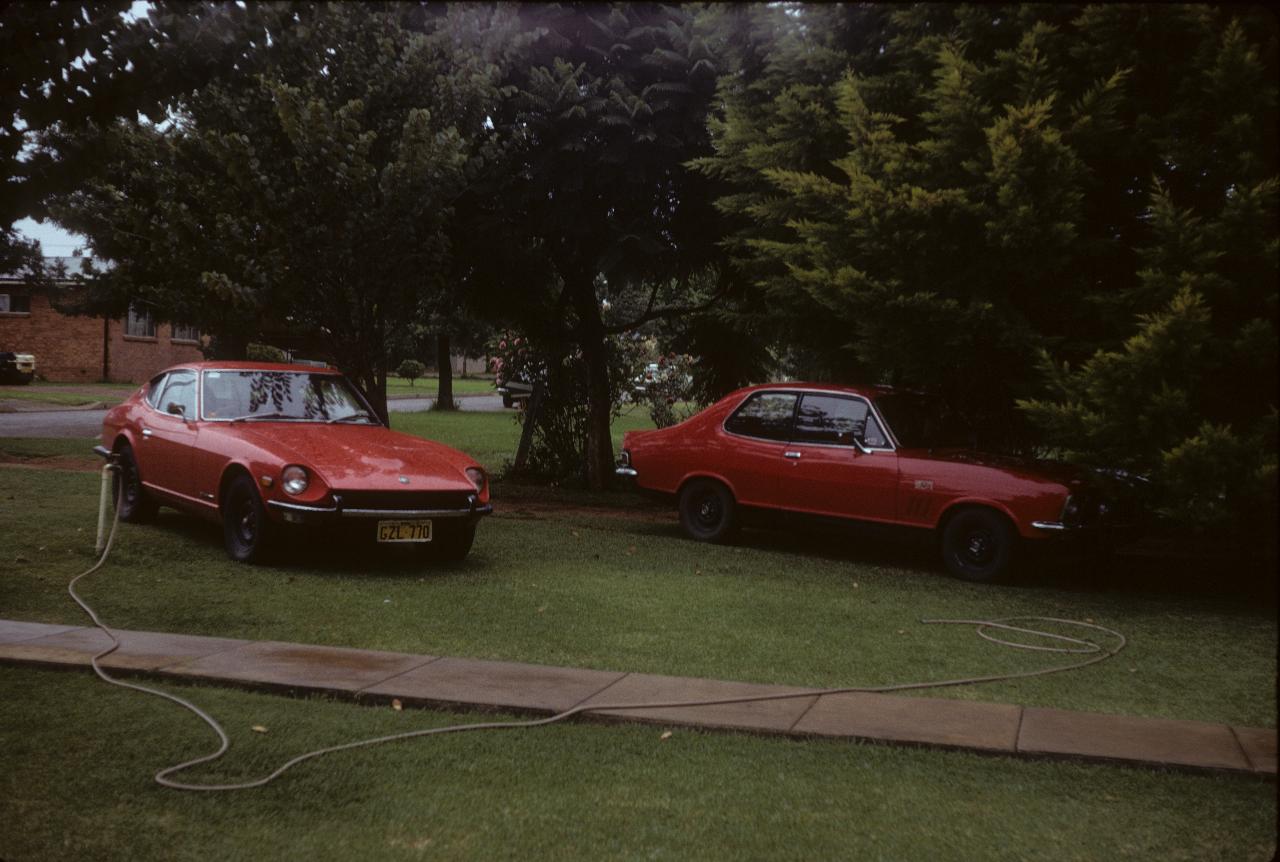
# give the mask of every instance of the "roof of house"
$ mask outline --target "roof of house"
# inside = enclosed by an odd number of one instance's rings
[[[45,256],[43,260],[43,266],[47,275],[57,280],[64,280],[74,275],[87,274],[86,264],[93,264],[99,268],[110,268],[109,262],[97,261],[90,257],[84,256]],[[24,283],[28,280],[24,273],[18,272],[0,273],[0,282],[7,283]]]

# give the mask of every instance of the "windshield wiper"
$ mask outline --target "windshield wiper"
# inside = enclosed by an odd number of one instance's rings
[[[339,422],[343,422],[358,418],[362,418],[366,420],[372,421],[373,417],[365,411],[358,411],[353,413],[333,418],[327,420],[325,424],[333,424]]]
[[[234,423],[244,421],[267,419],[290,418],[295,418],[286,413],[280,412],[272,412],[260,414],[251,414],[238,417],[231,419],[229,423]]]

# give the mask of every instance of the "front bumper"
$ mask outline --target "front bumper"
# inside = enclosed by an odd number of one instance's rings
[[[314,506],[278,500],[268,501],[267,507],[280,514],[287,523],[318,523],[341,519],[464,519],[474,522],[493,511],[492,503],[480,504],[476,496],[471,494],[468,498],[469,504],[466,508],[422,508],[402,509],[345,507],[341,497],[337,498],[334,506]]]

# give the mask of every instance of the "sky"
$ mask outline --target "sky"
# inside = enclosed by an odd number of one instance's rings
[[[37,239],[41,242],[43,255],[48,257],[55,256],[63,257],[72,255],[74,249],[86,247],[88,240],[81,235],[69,233],[47,219],[44,223],[37,223],[34,219],[27,218],[17,221],[13,226],[24,237]]]
[[[68,232],[50,221],[39,223],[32,219],[28,218],[15,222],[14,227],[20,235],[26,238],[40,240],[42,248],[42,255],[49,257],[60,257],[71,256],[74,250],[87,246],[87,239],[81,235]],[[152,5],[146,0],[134,0],[130,9],[125,13],[126,17],[135,18],[146,16]]]

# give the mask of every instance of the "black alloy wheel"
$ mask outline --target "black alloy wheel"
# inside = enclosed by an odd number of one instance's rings
[[[695,479],[687,484],[681,492],[678,503],[681,526],[689,537],[698,541],[717,543],[725,541],[733,534],[736,524],[736,503],[731,492],[722,483],[708,479]]]
[[[942,552],[945,565],[953,576],[972,582],[989,583],[1001,580],[1009,574],[1015,548],[1016,534],[1007,519],[993,510],[975,507],[961,510],[948,520],[942,536]]]
[[[232,480],[222,498],[222,515],[225,545],[228,555],[236,561],[249,563],[260,562],[265,558],[269,545],[270,524],[260,496],[253,482],[248,476],[241,475]]]
[[[120,520],[129,523],[144,523],[154,519],[159,506],[147,494],[141,482],[138,466],[131,446],[124,442],[117,451],[117,469],[113,474],[113,498],[117,507]]]

